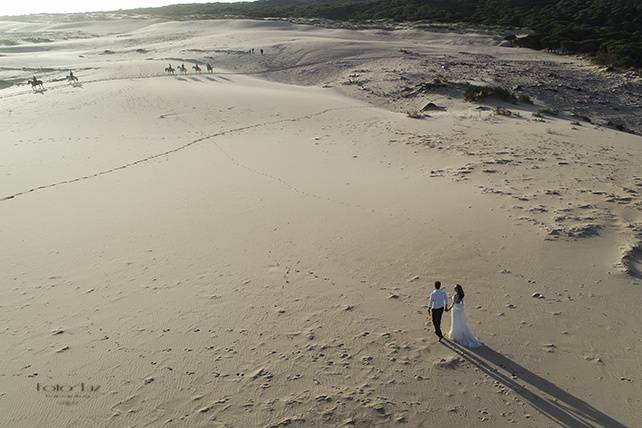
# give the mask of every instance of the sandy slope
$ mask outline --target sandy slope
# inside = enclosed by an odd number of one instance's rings
[[[641,415],[640,315],[642,142],[638,136],[559,118],[532,119],[527,105],[508,106],[522,116],[504,117],[462,102],[454,85],[444,93],[411,99],[416,105],[433,98],[448,107],[420,121],[394,111],[406,108],[408,100],[340,83],[350,75],[369,73],[367,88],[402,89],[386,78],[413,61],[397,54],[401,46],[428,44],[436,55],[471,49],[502,56],[489,36],[434,33],[325,30],[282,23],[105,21],[57,24],[1,24],[2,38],[15,37],[18,45],[2,48],[0,79],[12,85],[0,91],[0,272],[0,426],[422,426],[635,426]],[[465,285],[468,321],[487,347],[475,352],[436,342],[422,306],[434,280]],[[215,74],[162,76],[166,63],[215,61]],[[82,383],[89,389],[72,398],[37,388]],[[20,84],[39,67],[47,89],[39,94]],[[25,31],[54,40],[43,44],[20,41]],[[82,84],[71,87],[61,78],[73,67]],[[264,77],[292,83],[340,86],[336,88],[305,87],[267,81]],[[266,57],[239,53],[253,47],[266,47]],[[531,58],[529,52],[508,50],[507,57]]]

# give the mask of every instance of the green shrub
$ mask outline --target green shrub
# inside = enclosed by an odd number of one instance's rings
[[[415,119],[422,119],[424,118],[424,114],[420,111],[416,109],[412,109],[412,110],[407,111],[407,117]]]
[[[541,109],[536,112],[539,116],[536,117],[541,117],[545,115],[552,116],[558,116],[559,114],[559,110],[552,108],[543,108],[545,109]],[[532,114],[535,115],[535,114],[536,113]]]
[[[487,98],[494,98],[508,102],[514,102],[518,99],[512,92],[502,87],[494,86],[495,87],[487,86],[478,86],[469,84],[465,86],[464,99],[469,102],[480,102]]]
[[[528,103],[529,104],[533,104],[533,102],[529,95],[524,94],[520,94],[518,98],[520,102]]]
[[[493,110],[494,114],[497,115],[509,117],[521,117],[521,116],[518,112],[514,112],[509,109],[502,107],[495,107]]]

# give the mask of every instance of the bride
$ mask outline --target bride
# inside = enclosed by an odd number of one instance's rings
[[[481,346],[481,342],[474,336],[466,321],[464,311],[464,292],[462,286],[458,284],[455,287],[455,294],[453,297],[453,302],[449,310],[452,310],[451,319],[451,328],[448,337],[459,344],[471,348],[475,348]]]

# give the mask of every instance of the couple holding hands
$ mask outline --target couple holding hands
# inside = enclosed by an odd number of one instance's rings
[[[464,291],[461,285],[457,284],[454,288],[455,293],[452,299],[452,303],[449,307],[449,302],[447,293],[441,289],[441,281],[435,281],[435,289],[430,295],[428,302],[428,308],[431,315],[436,334],[441,342],[444,336],[441,330],[441,322],[444,311],[452,311],[451,320],[451,327],[447,337],[460,345],[470,348],[475,348],[481,346],[481,342],[476,338],[470,329],[466,321],[464,311]]]

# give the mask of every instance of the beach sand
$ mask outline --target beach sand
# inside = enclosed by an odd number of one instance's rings
[[[564,109],[557,117],[531,115],[555,101],[531,91],[535,104],[471,104],[462,99],[462,71],[437,90],[415,91],[421,67],[449,65],[438,74],[457,67],[458,56],[486,56],[516,69],[527,61],[593,78],[605,94],[619,76],[606,76],[580,60],[519,49],[497,48],[493,37],[480,33],[327,29],[283,22],[237,21],[170,22],[128,19],[55,23],[1,22],[2,38],[15,43],[0,49],[0,273],[0,427],[169,426],[221,427],[434,426],[616,427],[637,425],[642,417],[641,307],[642,303],[642,137],[577,119]],[[425,306],[434,281],[441,280],[450,295],[456,282],[465,286],[467,321],[485,346],[473,351],[436,341]],[[405,112],[430,102],[440,107],[415,120]],[[166,76],[162,69],[185,63],[191,73]],[[47,89],[37,93],[24,83],[35,73]],[[581,112],[608,120],[610,112],[588,105]],[[624,107],[620,114],[634,131],[640,119]],[[194,63],[213,63],[214,74],[192,72]],[[71,68],[80,80],[76,86],[63,80]],[[510,118],[491,109],[498,105],[512,110]],[[252,48],[265,48],[265,55],[245,53]],[[486,83],[479,72],[468,81]]]

